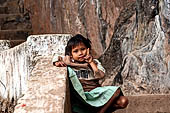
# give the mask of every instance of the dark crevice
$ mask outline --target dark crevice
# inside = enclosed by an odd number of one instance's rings
[[[121,42],[125,36],[124,36],[126,32],[126,29],[129,29],[125,26],[130,23],[132,22],[128,19],[130,18],[134,15],[136,10],[136,6],[135,2],[131,2],[133,3],[127,4],[128,5],[124,7],[126,8],[122,10],[119,17],[118,18],[115,23],[117,23],[114,28],[115,30],[111,40],[111,42],[108,48],[105,52],[99,59],[102,63],[105,69],[106,69],[106,73],[108,74],[105,75],[109,76],[110,74],[116,67],[121,65],[123,60],[122,56],[121,47]]]
[[[85,16],[84,12],[85,14],[85,10],[84,9],[86,5],[85,6],[86,2],[85,0],[78,0],[79,5],[78,6],[78,12],[80,20],[85,29],[85,33],[87,38],[89,38],[88,33],[87,25]]]
[[[0,113],[13,113],[14,111],[14,107],[15,109],[16,103],[17,103],[15,99],[13,98],[10,100],[6,99],[2,99],[0,96]]]

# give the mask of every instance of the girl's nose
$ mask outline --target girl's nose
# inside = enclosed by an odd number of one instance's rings
[[[81,51],[79,51],[79,55],[80,55],[84,52]]]

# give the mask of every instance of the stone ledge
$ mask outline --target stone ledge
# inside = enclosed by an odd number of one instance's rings
[[[54,112],[61,113],[69,113],[69,103],[68,99],[66,99],[69,95],[65,92],[67,87],[65,82],[67,82],[65,74],[66,71],[60,69],[56,69],[52,64],[51,59],[54,54],[60,54],[60,55],[64,54],[65,47],[68,39],[72,35],[68,34],[46,34],[42,35],[32,35],[27,38],[27,41],[13,48],[6,50],[0,51],[0,69],[1,67],[0,76],[0,94],[2,99],[15,100],[19,99],[18,104],[16,108],[15,113],[32,112],[33,107],[35,109],[33,112],[36,113],[38,109],[40,113],[47,113],[47,111],[50,113]],[[30,102],[29,106],[36,105],[27,109],[20,109],[27,105],[23,102]],[[45,105],[50,106],[45,109]],[[4,108],[7,109],[14,109],[12,108]],[[62,76],[56,76],[60,74]],[[55,70],[54,72],[51,70]]]
[[[59,68],[52,65],[51,61],[52,57],[48,57],[41,57],[37,58],[37,61],[35,66],[31,74],[31,76],[27,84],[28,84],[28,88],[23,97],[22,97],[18,100],[17,105],[15,108],[15,109],[14,113],[70,113],[69,108],[69,97],[66,97],[66,92],[68,87],[67,78],[67,71],[65,67],[63,67]]]
[[[27,41],[13,48],[7,49],[9,50],[4,50],[1,46],[1,45],[4,47],[5,42],[0,42],[0,48],[3,51],[0,51],[0,69],[2,69],[0,72],[1,83],[0,86],[0,94],[2,98],[8,98],[10,101],[12,98],[17,99],[24,91],[25,93],[26,86],[27,88],[26,82],[29,78],[32,70],[33,69],[36,62],[35,60],[37,56],[47,56],[57,54],[64,54],[64,49],[66,45],[68,39],[72,35],[68,34],[45,34],[43,35],[32,35],[28,37]]]

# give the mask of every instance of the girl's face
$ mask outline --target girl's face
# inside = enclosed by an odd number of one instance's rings
[[[73,60],[80,62],[84,62],[86,60],[84,58],[87,54],[87,47],[82,43],[79,44],[73,48],[72,49],[71,53],[72,55]]]

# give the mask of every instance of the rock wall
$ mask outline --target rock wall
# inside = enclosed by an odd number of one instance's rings
[[[109,73],[105,74],[109,76],[107,76],[105,81],[102,85],[118,85],[122,86],[123,91],[128,95],[151,94],[170,94],[169,89],[170,85],[168,81],[169,81],[170,69],[169,49],[170,45],[168,40],[170,39],[169,28],[169,20],[170,22],[169,13],[169,1],[167,0],[154,1],[148,0],[150,1],[137,0],[135,4],[128,5],[126,9],[122,10],[121,15],[125,15],[119,17],[118,23],[116,27],[118,28],[115,33],[111,41],[111,45],[109,47],[106,51],[105,54],[100,57],[100,59]]]
[[[35,34],[48,33],[69,33],[73,35],[77,34],[75,33],[80,33],[87,37],[91,39],[93,45],[92,46],[94,50],[94,56],[99,57],[108,46],[110,43],[110,39],[111,39],[114,32],[113,32],[115,28],[116,20],[119,16],[122,9],[126,8],[126,4],[127,4],[136,0],[122,0],[124,1],[116,0],[70,0],[47,0],[49,1],[43,0],[24,0],[25,7],[27,11],[29,11],[30,16],[32,24],[33,33]]]
[[[161,17],[157,16],[155,18],[154,28],[155,26],[155,36],[153,40],[146,46],[138,50],[136,50],[128,54],[124,59],[125,62],[122,62],[125,64],[123,69],[122,74],[124,80],[124,84],[123,86],[126,92],[128,92],[130,94],[146,94],[144,93],[151,94],[169,94],[169,90],[170,86],[169,82],[170,78],[170,60],[167,60],[167,56],[165,55],[164,46],[165,40],[166,38],[164,33],[161,28],[159,20],[161,19],[159,18]],[[130,91],[129,90],[129,89],[134,89]]]

